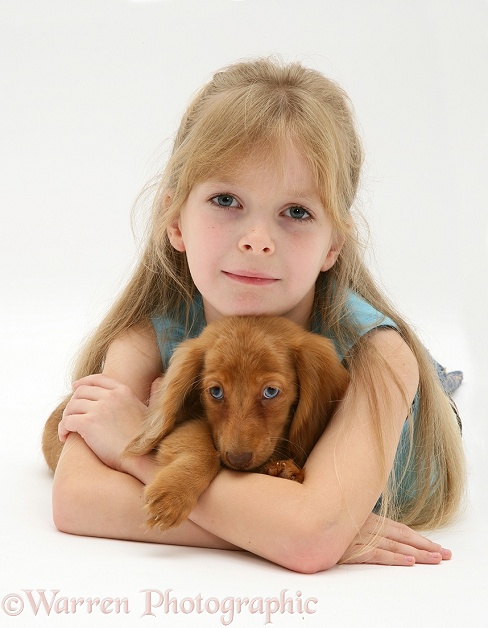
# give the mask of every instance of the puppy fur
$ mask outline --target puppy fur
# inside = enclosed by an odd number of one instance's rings
[[[341,363],[330,340],[306,331],[286,318],[265,316],[226,317],[207,326],[198,338],[186,340],[178,346],[149,410],[144,431],[127,446],[125,455],[151,454],[159,467],[156,477],[145,489],[148,526],[168,529],[178,525],[188,517],[199,497],[223,466],[240,471],[256,471],[301,482],[304,478],[303,465],[347,388],[349,375]],[[66,399],[48,419],[43,436],[43,450],[48,465],[54,470],[62,447],[57,438],[57,424],[61,418]]]

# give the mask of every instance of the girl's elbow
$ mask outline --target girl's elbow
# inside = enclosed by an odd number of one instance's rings
[[[331,569],[339,562],[344,552],[339,547],[339,540],[334,532],[336,526],[318,519],[312,518],[305,525],[298,527],[290,540],[289,546],[291,549],[287,554],[285,566],[296,572],[306,574],[313,574]]]
[[[289,560],[286,561],[285,567],[297,573],[309,575],[319,573],[327,570],[335,566],[336,562],[332,561],[326,556],[312,556],[305,554],[298,553]]]
[[[303,574],[314,574],[329,570],[339,562],[327,547],[323,550],[304,548],[304,550],[297,548],[294,552],[287,556],[284,566],[292,571]]]
[[[77,534],[77,514],[80,508],[83,508],[84,500],[86,496],[86,491],[84,486],[73,478],[67,479],[55,480],[53,485],[52,498],[52,515],[54,524],[57,529],[62,532],[73,534]]]

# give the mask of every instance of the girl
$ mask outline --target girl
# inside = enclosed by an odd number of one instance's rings
[[[59,436],[64,445],[54,478],[53,507],[55,525],[62,531],[76,534],[231,549],[243,548],[296,571],[310,573],[326,569],[340,562],[370,562],[389,564],[437,563],[451,556],[449,551],[417,534],[412,528],[432,528],[451,521],[461,502],[464,478],[461,439],[453,406],[428,355],[416,337],[379,290],[361,260],[358,236],[351,212],[362,166],[362,152],[347,96],[336,84],[300,64],[282,65],[269,60],[237,63],[219,72],[198,93],[183,116],[171,156],[155,197],[153,217],[146,248],[129,284],[82,353],[75,374],[72,394],[50,420],[60,420]],[[186,523],[165,533],[145,527],[143,488],[156,474],[151,457],[120,458],[125,445],[140,432],[152,391],[174,348],[183,338],[197,335],[206,323],[230,314],[272,314],[286,316],[304,327],[332,338],[352,377],[349,391],[308,459],[304,484],[223,469],[204,494]]]

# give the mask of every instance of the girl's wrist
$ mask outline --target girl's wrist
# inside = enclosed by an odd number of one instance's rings
[[[129,456],[122,458],[120,465],[120,471],[133,476],[143,484],[146,485],[150,483],[154,478],[157,472],[157,467],[151,456],[147,455],[140,456]]]

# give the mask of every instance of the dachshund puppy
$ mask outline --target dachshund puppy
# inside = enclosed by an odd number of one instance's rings
[[[199,497],[218,473],[222,465],[238,471],[255,471],[303,482],[304,474],[302,467],[346,390],[349,380],[348,372],[341,364],[331,341],[318,335],[308,332],[286,318],[261,316],[226,317],[207,326],[198,338],[186,340],[176,349],[148,414],[144,431],[127,446],[124,455],[141,455],[153,453],[160,470],[145,492],[150,527],[156,526],[162,530],[177,526],[188,517]]]

